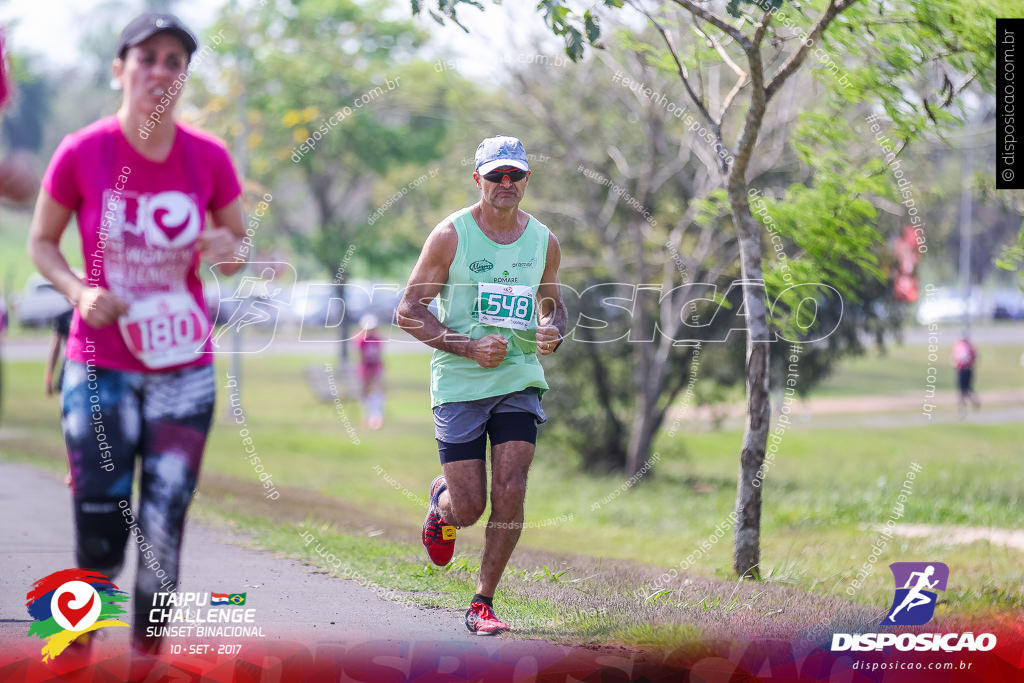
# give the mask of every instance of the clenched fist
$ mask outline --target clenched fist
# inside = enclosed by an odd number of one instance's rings
[[[77,305],[81,318],[85,323],[94,328],[102,328],[112,323],[119,317],[129,312],[129,305],[117,296],[102,287],[90,287],[81,293]]]
[[[241,241],[233,234],[229,228],[221,227],[208,227],[197,237],[197,245],[202,259],[210,264],[214,264],[234,261]]]
[[[479,339],[473,340],[470,344],[468,357],[484,368],[495,368],[503,361],[507,353],[508,341],[504,336],[497,334],[489,334]]]
[[[536,338],[537,350],[540,355],[547,355],[553,352],[562,338],[558,328],[552,325],[539,325],[536,329]]]

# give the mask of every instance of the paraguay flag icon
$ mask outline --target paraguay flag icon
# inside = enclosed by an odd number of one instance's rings
[[[229,605],[240,606],[245,605],[246,599],[246,593],[235,594],[215,593],[211,593],[211,605],[218,605],[231,606]]]

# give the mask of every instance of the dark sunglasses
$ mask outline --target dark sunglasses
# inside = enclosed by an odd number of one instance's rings
[[[499,183],[503,182],[504,177],[508,177],[510,181],[514,183],[520,181],[527,176],[527,172],[522,170],[516,170],[506,171],[494,170],[482,176],[482,178],[494,183]]]

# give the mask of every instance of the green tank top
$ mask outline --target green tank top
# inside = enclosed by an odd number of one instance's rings
[[[456,230],[458,242],[457,250],[449,270],[447,282],[437,296],[438,318],[446,327],[475,339],[491,334],[501,334],[509,340],[506,357],[498,367],[488,369],[465,357],[439,350],[434,351],[431,363],[431,392],[432,406],[459,401],[467,401],[506,394],[535,386],[542,395],[548,388],[542,367],[537,358],[535,333],[537,321],[535,294],[545,269],[549,229],[531,216],[523,234],[512,244],[498,244],[487,237],[475,221],[468,207],[447,217]]]

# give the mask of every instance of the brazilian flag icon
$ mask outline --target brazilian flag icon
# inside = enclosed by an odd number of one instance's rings
[[[238,606],[244,605],[246,601],[246,593],[242,593],[238,594],[229,594],[228,599],[231,604]]]

